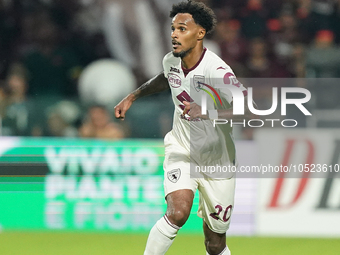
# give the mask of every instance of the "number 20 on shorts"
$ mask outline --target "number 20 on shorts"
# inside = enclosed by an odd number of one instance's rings
[[[217,205],[216,204],[215,209],[217,209],[217,212],[214,212],[210,214],[211,217],[217,220],[221,219],[220,216],[220,215],[223,211],[223,207],[221,205]],[[228,205],[230,206],[226,207],[224,211],[222,220],[225,222],[227,222],[230,218],[232,207],[232,205]],[[228,217],[228,212],[230,212],[229,215]]]

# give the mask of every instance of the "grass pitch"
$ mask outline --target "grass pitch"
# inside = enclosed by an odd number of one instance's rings
[[[0,254],[3,255],[135,255],[137,254],[142,255],[147,237],[147,234],[122,234],[100,233],[49,232],[2,232],[0,235]],[[306,254],[311,255],[318,255],[322,254],[333,255],[340,255],[340,239],[305,238],[243,237],[228,237],[227,242],[233,255],[302,255]],[[175,240],[167,255],[205,255],[203,240],[203,235],[180,234]]]

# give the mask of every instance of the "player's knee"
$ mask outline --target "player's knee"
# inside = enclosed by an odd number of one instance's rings
[[[221,253],[225,247],[225,246],[226,245],[221,242],[212,242],[208,240],[205,240],[205,244],[207,252],[211,255],[217,255]]]
[[[176,225],[176,226],[181,227],[184,225],[188,218],[190,213],[190,211],[181,209],[176,209],[178,210],[173,210],[172,213],[168,214],[167,215],[171,222]]]

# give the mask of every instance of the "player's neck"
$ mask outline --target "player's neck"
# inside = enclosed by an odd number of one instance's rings
[[[185,69],[190,69],[195,66],[200,59],[204,51],[204,49],[203,45],[199,45],[201,46],[195,48],[188,54],[183,58],[181,59],[182,65]]]

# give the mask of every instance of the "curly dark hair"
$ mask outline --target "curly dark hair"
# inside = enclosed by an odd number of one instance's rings
[[[172,18],[178,14],[179,13],[187,13],[191,14],[196,24],[200,25],[201,26],[205,29],[207,34],[211,33],[214,29],[217,21],[216,22],[216,17],[213,11],[208,7],[204,4],[200,2],[195,2],[191,0],[188,1],[182,2],[181,2],[172,6],[172,10],[170,12],[170,18]]]

